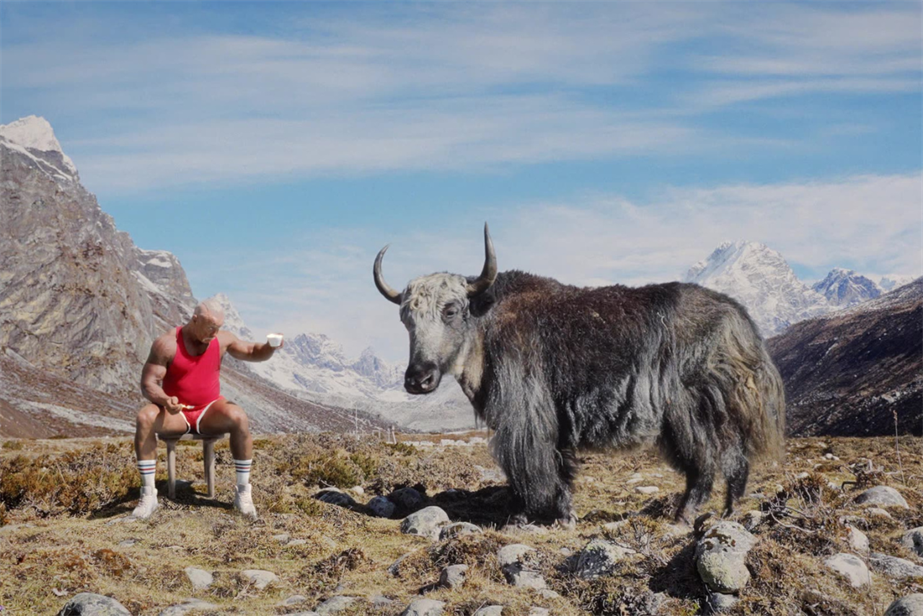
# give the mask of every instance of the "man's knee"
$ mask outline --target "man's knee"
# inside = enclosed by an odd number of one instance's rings
[[[139,429],[149,429],[153,427],[161,408],[154,404],[147,404],[138,413],[136,420],[136,427]]]
[[[241,431],[248,432],[249,430],[249,420],[242,408],[236,405],[228,405],[227,412],[229,418],[236,429]]]

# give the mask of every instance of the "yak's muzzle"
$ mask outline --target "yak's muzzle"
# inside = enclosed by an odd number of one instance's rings
[[[411,394],[428,394],[435,390],[439,385],[441,378],[441,373],[437,365],[430,362],[422,364],[409,366],[405,374],[405,380],[404,385],[407,392]]]

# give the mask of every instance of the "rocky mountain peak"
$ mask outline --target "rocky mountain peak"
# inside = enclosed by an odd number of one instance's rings
[[[8,124],[0,126],[0,136],[14,146],[20,146],[35,157],[39,157],[46,162],[51,162],[57,169],[73,179],[77,178],[77,170],[71,159],[64,153],[49,122],[42,117],[31,115]]]
[[[825,297],[829,304],[842,307],[855,305],[880,296],[882,292],[881,288],[874,282],[868,278],[859,274],[852,270],[840,268],[834,268],[823,280],[813,285],[812,289]]]

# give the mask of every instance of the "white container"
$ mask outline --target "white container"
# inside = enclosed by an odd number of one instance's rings
[[[283,334],[272,333],[267,335],[267,340],[271,347],[275,348],[280,346],[283,339]]]

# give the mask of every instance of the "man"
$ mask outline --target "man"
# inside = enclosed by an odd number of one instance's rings
[[[237,474],[234,508],[253,520],[257,514],[252,501],[249,477],[252,458],[252,440],[247,416],[241,408],[220,395],[219,370],[225,352],[238,360],[261,361],[269,359],[276,349],[268,343],[243,342],[230,332],[220,330],[225,316],[220,304],[214,300],[206,300],[196,306],[193,315],[187,324],[161,336],[153,342],[149,357],[142,370],[141,385],[143,395],[151,402],[140,410],[137,417],[135,444],[139,470],[142,478],[141,498],[132,515],[138,518],[148,518],[157,508],[157,492],[154,486],[157,441],[156,435],[180,435],[186,433],[211,434],[230,433],[230,446]]]

